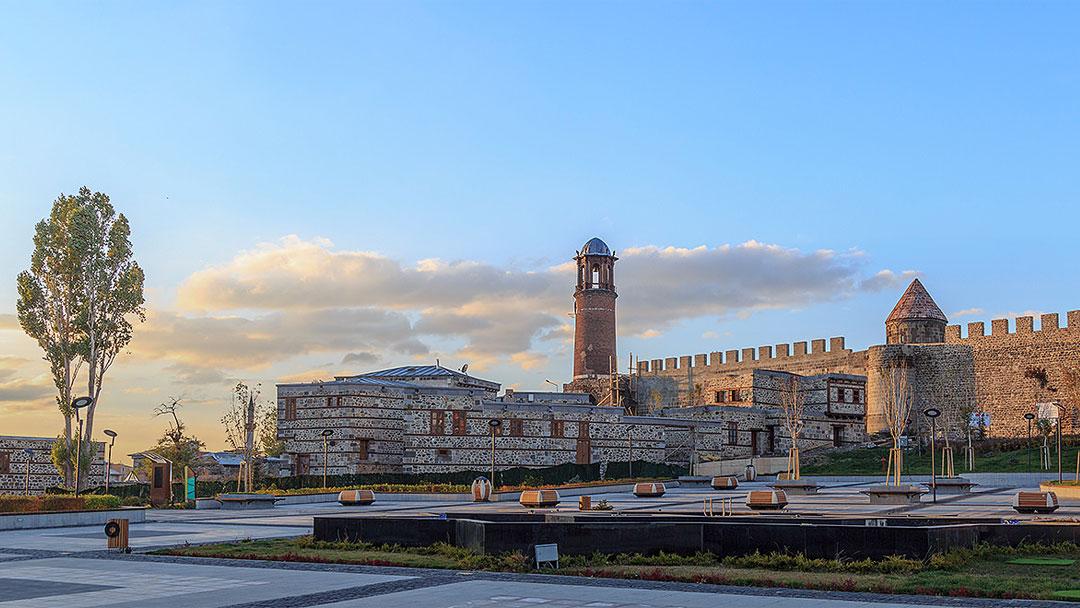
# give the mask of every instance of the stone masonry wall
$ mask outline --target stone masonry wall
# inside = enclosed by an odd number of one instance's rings
[[[951,428],[954,439],[962,437],[967,427],[967,414],[975,407],[976,389],[976,378],[971,348],[964,344],[898,344],[873,346],[868,350],[867,409],[867,432],[871,434],[888,431],[884,416],[884,407],[887,384],[880,371],[883,365],[903,359],[911,362],[909,381],[913,390],[915,401],[912,408],[910,433],[930,428],[928,423],[921,412],[932,406],[943,412],[937,423],[942,432]]]
[[[29,448],[34,451],[30,461],[30,490],[32,494],[43,494],[46,488],[60,486],[64,481],[51,462],[51,449],[55,439],[49,438],[8,436],[0,436],[0,493],[23,494],[26,485],[27,457],[23,449]],[[95,457],[87,473],[87,481],[79,484],[85,487],[93,487],[104,485],[105,459],[105,443],[95,442]]]
[[[978,407],[991,415],[990,436],[1026,437],[1027,425],[1022,414],[1035,411],[1035,403],[1057,400],[1062,404],[1063,432],[1070,435],[1080,432],[1080,328],[1080,311],[1068,311],[1067,326],[1061,327],[1059,314],[1045,314],[1041,316],[1039,330],[1034,329],[1034,317],[1026,316],[1017,317],[1011,329],[1009,319],[994,319],[991,324],[991,332],[987,335],[984,322],[967,323],[966,336],[959,325],[949,326],[946,331],[946,343],[968,346],[973,352],[976,400]],[[1051,387],[1058,388],[1057,392],[1041,391],[1035,381],[1024,377],[1024,371],[1032,367],[1046,368]]]
[[[626,461],[632,448],[634,460],[663,462],[665,444],[663,428],[659,426],[627,423],[620,408],[567,405],[526,405],[486,402],[482,404],[416,404],[406,412],[404,472],[418,473],[489,469],[491,456],[491,436],[489,420],[498,419],[502,424],[496,435],[496,469],[504,469],[518,466],[544,467],[573,462],[584,464],[606,461]]]
[[[661,394],[661,408],[701,404],[692,402],[700,392],[697,385],[708,386],[722,376],[743,375],[758,369],[785,371],[807,376],[831,373],[866,375],[866,351],[846,350],[844,337],[834,337],[827,341],[823,339],[742,349],[638,362],[637,375],[634,380],[635,394],[646,400],[637,403],[649,403],[649,411],[653,408],[649,390]]]

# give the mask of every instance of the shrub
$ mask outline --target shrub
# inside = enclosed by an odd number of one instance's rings
[[[2,495],[0,498],[0,512],[6,513],[21,512],[31,512],[41,510],[40,501],[37,497],[12,495]]]
[[[46,511],[70,511],[81,510],[85,508],[85,497],[70,495],[48,495],[41,498],[41,510]]]
[[[121,499],[121,506],[135,507],[144,506],[148,503],[141,498],[136,496],[131,496]]]
[[[115,509],[121,507],[121,501],[119,497],[111,495],[89,495],[84,498],[85,504],[85,508],[90,510]]]

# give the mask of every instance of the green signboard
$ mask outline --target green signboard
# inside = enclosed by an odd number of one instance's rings
[[[188,477],[186,480],[186,500],[195,500],[196,496],[195,489],[196,485],[196,481],[194,477]]]

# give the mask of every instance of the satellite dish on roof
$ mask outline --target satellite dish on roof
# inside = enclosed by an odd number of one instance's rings
[[[463,373],[466,373],[468,369],[468,363],[466,363],[461,367],[460,371]]]

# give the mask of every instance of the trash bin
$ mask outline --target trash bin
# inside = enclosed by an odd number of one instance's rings
[[[749,464],[745,467],[744,474],[744,480],[749,482],[750,481],[755,481],[756,477],[756,470],[753,464]]]

